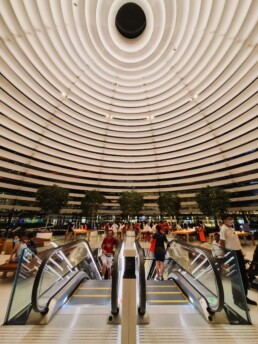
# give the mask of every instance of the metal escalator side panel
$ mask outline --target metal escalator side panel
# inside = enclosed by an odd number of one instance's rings
[[[80,271],[72,278],[59,290],[57,292],[55,295],[53,295],[48,303],[46,312],[41,312],[41,314],[34,312],[31,313],[28,319],[27,324],[37,324],[44,325],[48,324],[58,310],[68,301],[69,297],[77,288],[81,281],[85,279],[87,275],[82,271]],[[39,314],[41,316],[36,316]]]
[[[137,255],[138,265],[137,263],[138,271],[138,281],[137,279],[139,295],[138,296],[138,311],[140,315],[144,315],[146,312],[146,287],[145,268],[145,263],[144,250],[142,249],[140,244],[138,240],[135,241]]]
[[[118,301],[119,293],[120,279],[119,264],[120,256],[123,244],[123,243],[122,239],[118,244],[114,255],[113,266],[112,271],[112,275],[111,294],[111,313],[115,315],[119,313],[119,306]]]

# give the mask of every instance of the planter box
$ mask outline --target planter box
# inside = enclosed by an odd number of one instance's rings
[[[51,232],[45,232],[47,233],[42,232],[38,232],[37,234],[36,232],[36,238],[44,239],[47,240],[51,240],[52,238],[53,233]]]

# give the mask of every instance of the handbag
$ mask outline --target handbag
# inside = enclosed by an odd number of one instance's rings
[[[152,239],[150,247],[150,252],[154,252],[153,253],[155,252],[156,243],[156,239]]]

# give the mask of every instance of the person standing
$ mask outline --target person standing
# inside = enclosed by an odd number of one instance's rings
[[[182,225],[181,221],[178,221],[176,225],[176,230],[182,230]]]
[[[169,233],[169,225],[167,221],[164,221],[163,225],[164,231],[164,232],[167,236]]]
[[[202,243],[206,243],[207,241],[205,235],[205,226],[201,221],[197,227],[197,229],[199,236],[199,238]]]
[[[215,233],[214,235],[214,239],[211,245],[212,256],[215,258],[222,257],[224,256],[224,251],[221,249],[220,244],[220,237],[219,233]]]
[[[249,285],[246,270],[244,258],[240,241],[233,227],[234,223],[234,219],[228,214],[224,214],[221,218],[222,218],[223,224],[220,231],[220,246],[224,253],[224,254],[229,251],[235,252],[237,259],[242,280],[246,299],[246,303],[253,305],[257,305],[256,301],[254,301],[248,298],[247,295]],[[239,282],[234,280],[234,276],[232,279],[232,291],[234,302],[241,308],[243,308],[243,305],[241,301],[242,297],[239,293]]]
[[[37,247],[36,243],[33,239],[33,233],[29,233],[27,237],[28,237],[28,239],[26,243],[27,246],[32,253],[32,256],[37,255]]]
[[[115,236],[117,236],[118,226],[115,222],[111,225],[111,229],[113,230]]]
[[[66,240],[71,240],[71,239],[73,236],[73,230],[75,229],[75,225],[74,222],[69,222],[68,225],[67,230],[65,236],[65,240],[68,241]]]
[[[164,278],[163,279],[164,268],[165,254],[166,252],[164,244],[165,242],[167,243],[167,247],[169,247],[168,242],[168,241],[165,234],[161,232],[161,227],[162,226],[158,225],[156,227],[156,231],[157,232],[152,235],[152,240],[156,240],[155,248],[154,253],[155,264],[156,272],[156,279],[163,282]]]
[[[140,228],[140,226],[138,220],[134,225],[135,237],[137,240],[139,232]]]

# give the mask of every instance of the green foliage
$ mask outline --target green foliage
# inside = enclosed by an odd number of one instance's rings
[[[90,190],[92,191],[86,191],[85,193],[85,197],[82,199],[81,204],[82,214],[86,216],[91,217],[92,219],[96,217],[98,211],[102,203],[103,204],[104,203],[106,199],[105,198],[99,191],[95,190]]]
[[[123,215],[132,217],[133,216],[138,216],[143,207],[144,203],[144,199],[142,194],[141,194],[136,191],[127,192],[129,191],[122,193],[118,200]]]
[[[67,204],[69,197],[69,192],[68,190],[63,188],[56,185],[51,185],[53,186],[43,186],[38,189],[36,193],[36,200],[38,201],[41,208],[44,212],[46,214],[59,214],[63,206]]]
[[[176,193],[170,192],[165,192],[160,195],[157,201],[158,206],[161,214],[173,215],[178,215],[180,211],[181,202],[180,198]]]
[[[231,194],[227,192],[218,188],[214,187],[206,186],[208,187],[203,188],[197,193],[195,198],[199,208],[202,213],[206,216],[214,216],[216,217],[226,212],[228,208],[230,203],[229,199]]]

